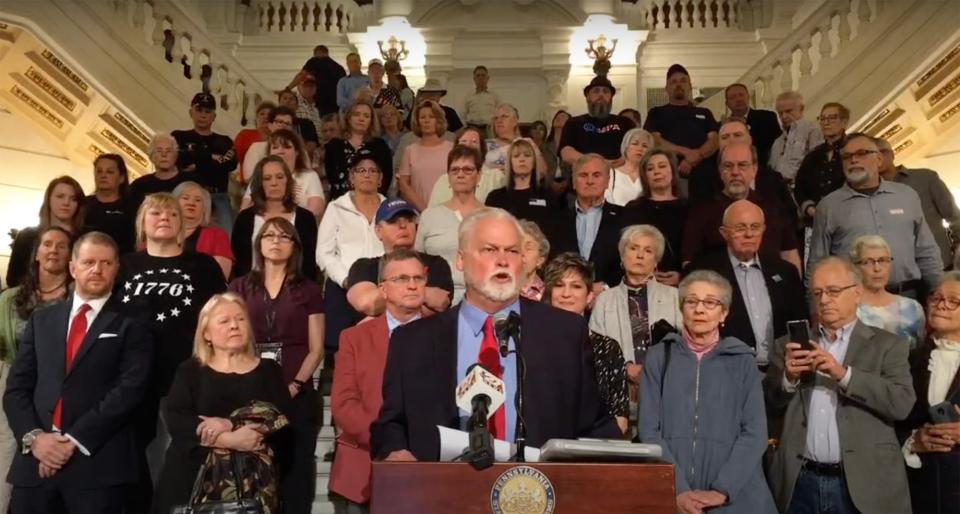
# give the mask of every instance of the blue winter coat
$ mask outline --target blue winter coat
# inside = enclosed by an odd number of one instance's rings
[[[762,471],[762,457],[766,449],[768,437],[760,374],[756,366],[753,350],[737,338],[725,337],[700,362],[680,336],[673,333],[648,350],[641,383],[639,428],[642,442],[662,445],[664,458],[675,465],[677,494],[690,490],[715,490],[727,494],[728,502],[724,507],[710,509],[710,513],[777,513],[776,507]],[[665,347],[670,344],[670,359],[665,371]],[[661,382],[664,377],[661,396]]]

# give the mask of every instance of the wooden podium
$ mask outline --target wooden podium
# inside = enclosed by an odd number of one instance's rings
[[[513,468],[527,466],[541,472],[552,486],[553,514],[600,513],[641,513],[672,514],[676,512],[674,468],[671,464],[567,463],[498,463],[480,472],[465,463],[431,463],[373,462],[371,514],[489,514],[495,511],[492,507],[494,488],[499,485],[498,497],[516,496],[518,492],[537,488],[528,474],[531,470]],[[520,481],[506,482],[511,475],[521,475]],[[520,508],[514,512],[531,512]]]

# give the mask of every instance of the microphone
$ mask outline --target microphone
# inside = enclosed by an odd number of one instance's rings
[[[503,359],[509,354],[509,339],[512,335],[516,339],[519,333],[520,321],[520,315],[515,312],[511,312],[508,314],[499,314],[494,319],[494,324],[496,336],[499,344],[499,353]]]
[[[493,466],[494,458],[493,441],[486,422],[504,402],[505,397],[503,381],[478,364],[474,364],[469,367],[465,379],[458,385],[455,396],[456,403],[461,409],[472,412],[468,422],[469,440],[469,446],[462,456],[466,458],[475,469],[480,470]]]

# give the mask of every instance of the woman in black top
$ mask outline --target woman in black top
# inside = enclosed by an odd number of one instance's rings
[[[250,192],[253,205],[239,213],[233,227],[231,242],[235,259],[234,275],[238,277],[244,276],[251,271],[253,255],[253,239],[266,220],[276,217],[283,217],[293,224],[303,244],[303,256],[313,256],[316,250],[317,232],[317,225],[312,212],[296,205],[294,194],[295,182],[291,171],[280,156],[267,156],[258,163],[251,179]],[[311,280],[317,280],[317,270],[315,258],[302,258],[300,268],[302,275]]]
[[[323,334],[324,320],[322,290],[317,283],[302,276],[299,263],[303,258],[301,241],[293,225],[280,216],[265,221],[254,242],[254,265],[249,275],[231,281],[229,289],[245,300],[253,327],[257,351],[263,358],[273,356],[281,366],[292,403],[291,421],[293,432],[293,445],[286,449],[290,466],[282,472],[281,495],[286,512],[309,512],[313,501],[315,480],[314,457],[320,423],[317,393],[313,383],[313,376],[323,358]]]
[[[267,402],[283,412],[289,412],[289,400],[280,367],[274,361],[259,358],[254,352],[252,330],[243,300],[233,293],[213,296],[204,306],[200,314],[195,334],[188,339],[192,344],[193,357],[179,365],[166,403],[165,418],[169,424],[171,436],[152,512],[169,513],[173,507],[188,503],[194,481],[199,469],[213,448],[235,451],[242,456],[256,451],[259,456],[271,454],[263,451],[265,446],[272,447],[286,434],[280,433],[265,437],[257,426],[245,424],[236,428],[228,418],[237,409],[248,406],[252,401]],[[263,499],[261,512],[278,512],[277,491],[277,476],[258,476],[259,494]]]
[[[538,165],[537,153],[531,139],[522,138],[513,142],[507,150],[508,158],[506,164],[507,186],[490,192],[485,201],[486,206],[501,208],[509,212],[519,219],[527,219],[537,224],[555,248],[557,245],[557,219],[560,213],[560,208],[554,196],[543,187],[543,172]]]
[[[657,282],[676,287],[680,280],[681,262],[681,245],[688,212],[687,200],[680,198],[677,159],[671,152],[663,149],[652,149],[647,152],[640,164],[642,189],[641,197],[626,204],[628,225],[639,224],[648,224],[657,228],[664,236],[666,245],[663,256],[657,268],[656,275]]]
[[[355,153],[362,149],[369,151],[377,165],[382,171],[381,194],[385,194],[391,185],[393,177],[392,153],[386,142],[380,136],[380,125],[373,106],[368,100],[357,99],[344,114],[342,131],[340,137],[330,140],[325,147],[325,165],[326,177],[330,185],[330,201],[350,191],[349,177],[350,163]]]
[[[51,226],[58,226],[70,233],[73,238],[78,237],[84,226],[84,206],[85,198],[81,185],[70,176],[62,176],[52,180],[47,186],[39,213],[40,222],[38,226],[21,229],[13,242],[6,277],[6,287],[14,287],[20,284],[22,279],[28,271],[31,254],[41,229]]]
[[[134,221],[136,213],[136,206],[129,192],[129,180],[128,171],[123,158],[116,154],[102,154],[94,160],[95,194],[88,196],[85,201],[85,231],[99,231],[110,235],[116,243],[121,255],[135,250],[134,243],[135,238]]]

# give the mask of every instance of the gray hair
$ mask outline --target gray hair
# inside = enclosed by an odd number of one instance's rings
[[[849,260],[838,256],[826,256],[816,262],[811,266],[809,275],[812,280],[818,270],[822,267],[833,264],[839,264],[848,272],[850,280],[854,282],[858,286],[862,286],[862,276],[859,269]]]
[[[608,166],[607,161],[602,155],[595,153],[585,153],[580,156],[574,163],[572,168],[572,172],[574,175],[586,164],[594,160],[602,162],[604,166]]]
[[[952,270],[942,274],[938,280],[935,289],[940,287],[949,282],[960,282],[960,270]]]
[[[548,239],[536,223],[532,221],[524,219],[525,220],[519,220],[519,225],[522,231],[522,235],[529,237],[537,243],[539,253],[545,260],[549,255],[551,246]]]
[[[803,105],[804,101],[802,94],[796,91],[785,91],[779,94],[778,94],[775,100],[778,102],[784,100],[794,100]]]
[[[152,155],[158,142],[163,140],[170,141],[172,145],[174,155],[178,155],[179,147],[177,141],[170,133],[164,133],[158,133],[154,134],[150,141],[148,145],[147,151],[148,155]]]
[[[657,228],[652,225],[646,224],[640,225],[632,225],[627,227],[622,230],[618,244],[618,254],[622,257],[626,248],[634,237],[641,236],[650,238],[654,240],[656,244],[656,249],[655,253],[658,264],[662,258],[665,250],[665,238]]]
[[[892,253],[889,245],[880,235],[865,235],[857,238],[850,247],[848,254],[851,262],[856,263],[861,260],[864,251],[868,249],[880,249],[885,250],[889,256]]]
[[[517,231],[518,235],[522,236],[523,230],[516,218],[506,210],[493,207],[482,207],[472,212],[463,219],[458,230],[458,247],[459,251],[466,251],[469,241],[469,237],[474,231],[475,225],[481,221],[488,219],[500,219],[507,220],[513,224]]]
[[[620,148],[620,155],[625,156],[626,151],[634,139],[642,138],[647,140],[648,144],[648,148],[653,148],[655,142],[652,134],[642,128],[634,128],[627,131],[623,136]],[[640,172],[644,172],[642,168]]]
[[[682,308],[683,302],[687,295],[687,291],[692,284],[700,282],[709,284],[720,290],[720,297],[719,299],[725,310],[729,310],[732,302],[732,288],[730,282],[718,273],[708,270],[696,270],[685,276],[678,286],[680,307]]]
[[[186,193],[187,189],[194,188],[200,192],[202,199],[203,207],[203,211],[201,222],[201,226],[206,226],[210,224],[212,213],[212,201],[209,193],[204,187],[193,181],[186,181],[179,184],[173,189],[172,194],[179,201],[180,196]]]

